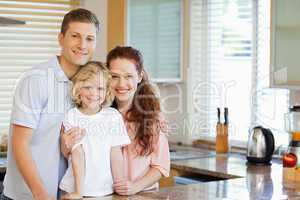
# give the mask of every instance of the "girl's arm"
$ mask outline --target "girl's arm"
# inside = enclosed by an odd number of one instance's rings
[[[147,173],[143,177],[139,179],[134,182],[126,181],[119,181],[113,185],[117,193],[121,195],[131,195],[135,194],[152,185],[157,182],[158,182],[162,175],[158,169],[151,167],[150,168]]]
[[[77,195],[82,196],[84,179],[85,171],[85,160],[84,151],[82,145],[80,145],[74,149],[71,154],[72,167],[74,175],[75,181],[75,195]]]
[[[54,198],[49,196],[38,173],[38,171],[34,161],[32,157],[29,145],[33,132],[34,131],[30,128],[13,124],[12,127],[12,148],[14,157],[16,161],[16,164],[20,172],[31,191],[35,200],[39,200],[52,199],[54,200]]]
[[[122,153],[121,146],[115,146],[111,148],[111,152],[110,156],[111,160],[111,164],[113,179],[114,183],[118,182],[119,181],[123,181],[124,179],[124,172],[123,174],[124,165]]]

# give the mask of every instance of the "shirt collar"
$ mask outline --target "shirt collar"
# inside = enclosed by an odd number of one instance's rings
[[[62,69],[62,68],[59,63],[58,56],[56,56],[56,58],[54,60],[54,66],[56,78],[58,82],[68,82],[69,80],[68,78]]]

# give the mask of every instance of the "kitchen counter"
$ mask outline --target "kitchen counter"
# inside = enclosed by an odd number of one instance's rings
[[[264,187],[256,187],[259,185],[249,185],[245,179],[234,179],[236,180],[211,182],[191,185],[181,186],[175,186],[167,188],[163,188],[156,192],[147,192],[136,195],[129,197],[121,197],[116,195],[93,199],[114,200],[123,200],[127,199],[134,200],[158,200],[156,199],[165,200],[192,200],[196,199],[202,200],[225,199],[247,200],[274,199],[278,200],[283,199],[299,199],[300,197],[295,191],[290,191],[289,193],[285,193],[282,189],[281,185],[270,181],[265,182],[260,186]]]
[[[201,199],[205,200],[210,199],[256,199],[300,199],[300,183],[292,182],[282,182],[282,165],[278,162],[273,162],[272,165],[265,166],[247,165],[246,162],[245,157],[238,154],[207,154],[207,156],[203,156],[208,150],[195,149],[189,148],[188,151],[202,152],[199,158],[195,157],[191,159],[183,160],[172,160],[171,165],[172,169],[198,174],[216,177],[222,179],[228,179],[226,180],[206,182],[196,184],[175,186],[162,188],[158,191],[152,191],[140,193],[129,197],[124,197],[116,195],[98,198],[88,198],[91,199],[116,200],[122,200],[126,199],[137,200],[159,199],[178,200]],[[3,164],[0,168],[5,170],[5,166]]]
[[[264,199],[300,199],[300,183],[298,184],[294,182],[282,182],[282,166],[279,160],[273,161],[272,165],[247,165],[246,162],[245,156],[238,154],[207,154],[207,156],[203,156],[203,152],[207,152],[207,150],[189,148],[189,151],[195,151],[194,153],[200,151],[200,158],[193,157],[195,158],[185,160],[181,159],[172,161],[171,164],[172,169],[199,174],[216,177],[227,180],[207,182],[196,184],[175,186],[162,188],[158,191],[146,192],[129,197],[122,197],[115,195],[96,199],[112,200],[135,199],[142,199],[148,200],[152,199],[185,200],[201,199],[205,200],[210,199],[241,199],[245,200],[249,199],[253,200]]]

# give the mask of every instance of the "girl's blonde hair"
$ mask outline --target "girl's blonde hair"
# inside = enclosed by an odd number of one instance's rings
[[[76,106],[76,107],[80,107],[83,105],[82,104],[79,93],[85,81],[95,78],[99,73],[103,73],[103,74],[104,79],[106,79],[106,93],[104,102],[101,104],[104,106],[110,106],[114,98],[113,93],[112,95],[110,84],[111,80],[111,76],[109,71],[103,63],[96,61],[89,61],[89,62],[82,66],[79,70],[71,79],[72,83],[73,83],[71,91],[71,95],[72,99]]]

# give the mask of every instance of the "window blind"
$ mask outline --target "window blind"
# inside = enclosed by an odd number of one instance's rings
[[[192,104],[193,105],[190,109],[191,119],[201,125],[194,131],[193,135],[197,137],[200,135],[209,137],[214,136],[217,117],[217,107],[223,108],[228,106],[229,110],[231,137],[235,132],[235,137],[242,139],[238,133],[247,133],[246,129],[250,122],[250,107],[251,72],[252,62],[251,58],[252,46],[252,0],[234,0],[230,1],[222,0],[191,0],[191,13],[190,70],[191,84],[189,87],[193,95]]]
[[[80,0],[0,0],[0,16],[25,21],[26,25],[18,25],[0,26],[0,133],[8,131],[12,103],[15,86],[19,78],[24,71],[29,69],[34,66],[34,65],[47,60],[51,57],[58,54],[60,50],[57,39],[57,37],[64,14],[73,8],[79,6]]]
[[[282,90],[268,89],[268,82],[270,73],[269,68],[269,21],[267,17],[270,4],[266,1],[248,0],[191,0],[190,51],[190,64],[188,72],[189,79],[188,86],[188,93],[192,95],[188,105],[190,124],[197,124],[192,131],[193,138],[205,137],[213,138],[215,133],[215,127],[217,120],[217,107],[229,107],[230,133],[230,138],[232,141],[245,142],[248,136],[248,129],[258,124],[281,131],[284,129],[282,117],[287,108],[287,92]]]
[[[142,52],[144,59],[144,63],[147,71],[150,75],[152,80],[156,81],[167,80],[179,80],[181,77],[180,72],[181,52],[180,54],[181,44],[181,0],[128,0],[127,9],[128,7],[128,19],[127,17],[128,33],[127,39],[128,44],[138,49]]]
[[[284,114],[288,112],[289,104],[289,90],[285,89],[279,89],[269,88],[270,79],[273,73],[270,70],[270,27],[270,0],[266,1],[257,1],[257,6],[256,10],[257,14],[257,19],[256,28],[257,32],[256,37],[257,37],[255,46],[256,46],[254,65],[255,63],[256,67],[253,73],[254,80],[253,81],[253,87],[254,92],[252,104],[252,125],[262,125],[271,129],[274,134],[276,146],[283,145],[288,145],[288,135],[285,131],[284,122]]]

